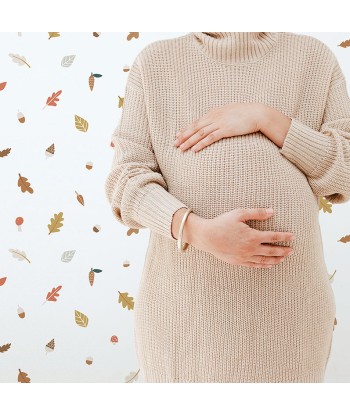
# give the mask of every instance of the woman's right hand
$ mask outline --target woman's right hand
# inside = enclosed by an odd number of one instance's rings
[[[190,213],[186,221],[189,221],[188,228],[189,242],[195,247],[199,249],[210,253],[228,263],[236,265],[259,268],[268,268],[280,263],[284,260],[285,256],[293,252],[293,248],[286,246],[269,245],[279,241],[291,241],[294,237],[292,232],[260,231],[249,227],[244,221],[254,219],[265,220],[271,217],[273,213],[267,213],[265,208],[244,208],[236,209],[224,213],[212,219],[204,219],[193,213]]]

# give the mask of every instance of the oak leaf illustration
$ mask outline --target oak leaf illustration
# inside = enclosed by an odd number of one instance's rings
[[[77,129],[82,132],[86,132],[88,129],[89,125],[87,121],[83,118],[75,114],[75,125],[76,129]]]
[[[326,213],[332,213],[332,205],[325,197],[321,196],[319,199],[319,210],[323,209],[323,212]]]
[[[7,148],[5,149],[0,151],[0,157],[3,157],[8,156],[11,150],[11,148]]]
[[[62,287],[61,285],[56,287],[55,287],[51,290],[52,291],[47,293],[46,300],[41,304],[44,305],[47,301],[51,301],[55,302],[57,301],[57,297],[59,297],[59,291],[60,291]]]
[[[59,101],[59,96],[62,92],[62,90],[60,90],[56,92],[51,93],[53,94],[47,98],[46,104],[42,109],[42,110],[47,106],[57,106],[57,101]]]
[[[139,32],[129,32],[129,34],[127,36],[127,40],[129,41],[134,38],[137,39],[139,36]]]
[[[127,291],[122,293],[119,290],[118,292],[119,294],[118,303],[121,303],[123,308],[128,307],[129,310],[134,308],[134,304],[133,297],[129,296]]]
[[[54,214],[54,218],[50,218],[50,224],[47,225],[49,230],[49,235],[52,233],[56,232],[60,232],[60,230],[59,228],[63,226],[63,223],[62,223],[64,219],[63,216],[63,212],[59,212],[58,214]]]
[[[21,66],[26,65],[30,68],[30,66],[27,62],[25,57],[18,54],[9,53],[9,56],[13,59],[11,60]]]
[[[10,248],[9,251],[13,254],[11,255],[21,261],[26,260],[30,263],[32,262],[27,258],[27,257],[25,252],[23,251],[17,250],[19,249],[14,249]]]
[[[339,239],[338,242],[340,242],[345,243],[350,242],[350,234],[346,235]]]
[[[60,35],[60,33],[58,32],[47,32],[49,33],[49,37],[48,40],[49,40],[54,37],[59,37]]]
[[[345,48],[350,46],[350,39],[349,39],[347,40],[346,40],[340,43],[338,46]]]
[[[7,343],[9,344],[5,344],[1,346],[0,347],[0,353],[3,353],[9,350],[11,346],[11,343]]]
[[[22,371],[19,368],[18,382],[23,383],[30,383],[30,378],[29,378],[27,373]]]
[[[76,324],[82,327],[87,327],[89,320],[87,316],[81,312],[77,310],[75,310],[75,320]]]
[[[32,194],[35,191],[31,188],[30,184],[31,184],[26,177],[22,176],[19,172],[18,187],[22,188],[21,189],[21,190],[23,193],[27,191],[28,192]]]

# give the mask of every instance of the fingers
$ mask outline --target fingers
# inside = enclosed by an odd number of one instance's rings
[[[184,151],[200,142],[204,141],[205,145],[202,146],[202,148],[209,144],[222,138],[219,134],[216,134],[213,132],[218,131],[218,127],[213,123],[203,126],[199,130],[195,131],[191,131],[187,134],[181,135],[174,141],[174,145]],[[197,147],[198,151],[200,149]]]
[[[295,239],[295,235],[291,232],[287,232],[267,231],[258,231],[257,229],[257,233],[256,236],[260,241],[260,243],[269,242],[290,241]]]
[[[283,246],[267,245],[262,244],[255,250],[255,255],[264,256],[286,256],[293,253],[294,252],[293,248],[287,246]]]

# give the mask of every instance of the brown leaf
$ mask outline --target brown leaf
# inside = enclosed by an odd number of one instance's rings
[[[23,193],[27,191],[28,192],[32,194],[35,191],[30,187],[30,183],[26,177],[22,176],[19,173],[18,185]]]
[[[18,382],[23,383],[30,383],[30,378],[29,378],[27,373],[26,372],[22,372],[19,368]]]
[[[327,213],[332,213],[332,205],[325,197],[321,196],[319,199],[319,210],[323,209],[323,212]]]
[[[5,344],[1,346],[0,347],[0,353],[1,353],[5,352],[9,350],[11,346],[11,343],[7,343],[9,344]]]
[[[63,216],[63,212],[59,212],[58,214],[54,214],[54,218],[50,218],[50,224],[47,225],[49,230],[49,235],[54,232],[60,232],[60,230],[59,228],[63,226],[63,223],[62,223],[64,219]]]
[[[84,206],[84,199],[82,195],[80,195],[76,190],[75,192],[77,195],[77,199],[80,204]]]
[[[5,149],[0,151],[0,157],[4,157],[8,155],[10,153],[11,149],[12,148],[7,148]]]
[[[350,46],[350,39],[349,39],[347,40],[346,40],[340,43],[338,46],[345,48]]]
[[[349,234],[345,236],[344,236],[337,241],[339,242],[341,242],[345,243],[350,242],[350,234]]]

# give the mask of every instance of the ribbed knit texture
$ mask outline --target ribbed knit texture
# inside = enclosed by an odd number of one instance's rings
[[[325,261],[319,221],[319,197],[323,196],[333,203],[344,203],[350,199],[350,102],[344,75],[334,54],[328,46],[314,37],[287,32],[191,32],[176,38],[156,41],[146,46],[137,56],[130,69],[126,86],[122,114],[112,135],[115,146],[115,156],[106,183],[106,194],[116,220],[131,228],[149,228],[151,232],[141,280],[134,306],[135,341],[142,379],[146,382],[322,382],[331,348],[336,307]],[[256,229],[294,232],[295,241],[275,243],[294,247],[294,253],[270,269],[232,265],[190,245],[184,253],[180,253],[171,231],[172,216],[180,207],[190,207],[203,218],[212,218],[227,211],[239,208],[273,207],[275,214],[267,220],[250,220],[245,223]],[[282,149],[260,132],[221,139],[197,153],[190,150],[183,152],[172,144],[176,132],[208,112],[211,108],[235,102],[260,102],[275,108],[290,117],[292,121]]]

